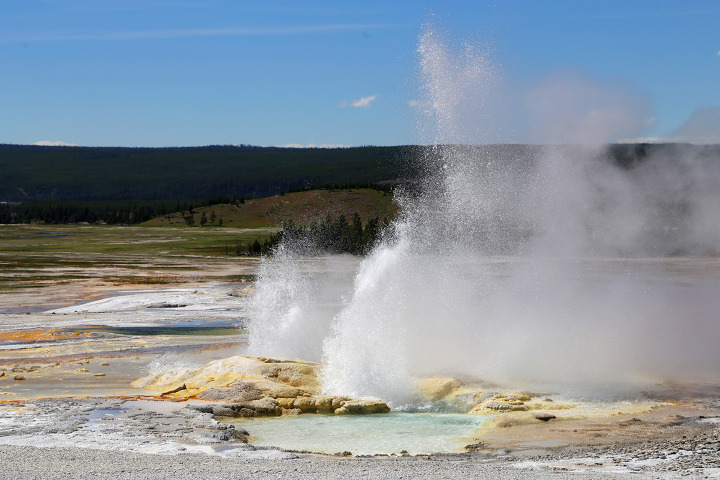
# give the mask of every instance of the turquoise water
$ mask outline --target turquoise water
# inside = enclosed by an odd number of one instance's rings
[[[466,445],[475,443],[473,435],[491,420],[490,416],[449,413],[399,413],[345,416],[314,414],[301,415],[296,417],[252,418],[233,419],[232,423],[247,430],[253,438],[252,444],[259,446],[273,446],[285,449],[327,453],[350,452],[354,455],[388,454],[406,452],[410,454],[420,454],[462,452]]]

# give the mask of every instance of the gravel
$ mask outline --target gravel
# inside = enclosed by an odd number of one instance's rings
[[[241,478],[264,479],[274,478],[295,479],[336,479],[340,478],[389,479],[412,478],[439,479],[462,478],[501,479],[551,478],[557,480],[578,478],[577,474],[567,472],[526,470],[515,468],[511,464],[495,462],[485,462],[467,457],[457,459],[440,457],[427,459],[409,458],[366,459],[342,459],[300,458],[288,460],[254,460],[182,455],[152,455],[127,452],[113,452],[74,448],[45,448],[0,446],[0,478],[7,479],[67,478],[78,479],[182,479],[186,478],[219,479]],[[623,476],[600,472],[583,474],[582,480],[623,478]]]

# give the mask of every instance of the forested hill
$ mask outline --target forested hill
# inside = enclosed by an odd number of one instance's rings
[[[480,162],[499,159],[500,163],[517,162],[529,167],[542,154],[544,147],[527,145],[448,146],[428,147],[408,146],[317,149],[241,146],[176,147],[168,148],[69,147],[0,144],[0,202],[25,202],[42,201],[83,203],[88,202],[134,202],[145,205],[174,204],[178,202],[197,202],[220,197],[242,199],[266,197],[299,188],[324,184],[343,185],[392,184],[415,179],[424,173],[417,157],[438,155],[446,148],[457,149],[462,155],[472,155]],[[720,145],[700,146],[681,144],[633,144],[629,145],[611,145],[598,156],[628,169],[654,158],[692,158],[698,161],[720,162]],[[577,154],[572,147],[555,147],[570,159]]]
[[[323,184],[350,184],[392,182],[408,176],[414,148],[410,147],[368,147],[325,149],[310,149],[245,146],[222,146],[155,148],[66,147],[22,145],[0,145],[0,202],[22,202],[46,199],[65,201],[154,201],[201,200],[215,197],[258,198],[305,186]]]

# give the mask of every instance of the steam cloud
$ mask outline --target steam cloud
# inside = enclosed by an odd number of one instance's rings
[[[670,136],[680,142],[684,142],[700,144],[720,143],[720,107],[709,107],[695,110],[687,122],[671,133]]]
[[[608,84],[604,84],[578,71],[563,71],[548,76],[526,94],[526,106],[532,121],[533,129],[531,136],[537,143],[590,144],[599,145],[614,141],[621,136],[638,135],[644,131],[652,114],[651,101],[647,95],[635,89],[629,82],[617,80]]]
[[[612,158],[601,144],[618,135],[637,135],[651,112],[647,98],[623,83],[609,89],[584,77],[561,75],[529,91],[530,116],[540,142],[574,142],[584,146],[468,146],[482,137],[494,110],[494,86],[499,85],[499,74],[489,61],[486,50],[464,47],[457,55],[430,26],[421,35],[420,49],[425,98],[436,146],[418,152],[428,173],[418,195],[399,195],[403,215],[396,221],[394,232],[361,263],[344,257],[300,258],[285,251],[263,262],[251,331],[251,349],[259,354],[323,360],[322,386],[327,393],[377,396],[396,404],[413,401],[415,376],[430,374],[472,376],[507,385],[516,383],[585,393],[634,390],[667,380],[720,381],[720,275],[719,168],[718,148],[646,147],[642,162],[622,164],[622,148]]]

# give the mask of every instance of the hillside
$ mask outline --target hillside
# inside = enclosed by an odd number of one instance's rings
[[[170,148],[51,147],[27,145],[0,145],[0,202],[25,202],[37,200],[71,201],[76,202],[103,201],[166,202],[173,205],[178,201],[196,202],[214,197],[257,198],[278,194],[295,188],[321,184],[336,184],[392,182],[408,176],[413,147],[369,147],[326,149],[302,149],[242,146],[222,146]]]
[[[312,190],[249,200],[238,204],[222,204],[195,208],[190,212],[177,212],[157,217],[141,224],[145,226],[166,226],[171,225],[186,226],[191,216],[193,225],[201,226],[203,214],[207,220],[206,226],[217,225],[237,227],[265,227],[278,226],[285,220],[291,220],[297,224],[305,225],[323,220],[328,215],[333,218],[343,215],[349,220],[356,211],[364,222],[376,217],[381,220],[394,217],[397,212],[397,207],[390,194],[372,189],[357,189],[329,190]]]
[[[260,225],[282,221],[282,209],[269,213],[272,207],[258,206],[258,213],[249,199],[257,199],[312,186],[332,184],[357,187],[377,185],[400,185],[412,191],[423,177],[439,175],[446,153],[474,158],[477,169],[467,175],[483,175],[483,166],[531,173],[547,152],[547,147],[538,145],[451,145],[307,149],[241,146],[177,147],[171,148],[48,147],[25,145],[0,145],[0,224],[35,223],[57,224],[80,223],[138,224],[163,215],[167,223],[173,223],[171,212],[184,211],[203,205],[230,203],[238,205],[238,211],[216,212],[216,219]],[[720,160],[720,145],[653,144],[616,144],[594,151],[595,161],[612,163],[629,172],[646,163],[672,163],[689,168],[693,165],[717,165]],[[562,158],[569,168],[578,155],[588,155],[588,150],[569,146],[552,147],[552,158]],[[640,169],[645,176],[651,169]]]

